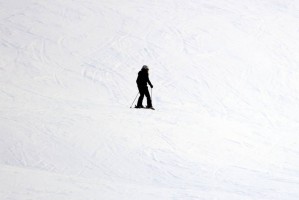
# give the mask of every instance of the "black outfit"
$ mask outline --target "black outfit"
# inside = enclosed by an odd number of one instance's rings
[[[140,95],[138,102],[136,107],[143,107],[142,104],[142,103],[144,96],[145,95],[147,99],[147,107],[152,107],[152,104],[151,99],[147,85],[147,82],[153,89],[153,86],[150,81],[149,78],[148,74],[148,70],[144,69],[143,68],[140,72],[139,70],[138,76],[136,81]]]

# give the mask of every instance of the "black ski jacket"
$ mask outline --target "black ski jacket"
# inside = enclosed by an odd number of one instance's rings
[[[138,76],[136,82],[139,88],[140,87],[145,87],[147,86],[147,82],[152,88],[152,85],[149,79],[148,72],[147,70],[141,70],[140,72],[139,70]]]

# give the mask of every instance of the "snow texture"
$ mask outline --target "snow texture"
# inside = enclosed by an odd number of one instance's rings
[[[299,27],[299,0],[244,0],[240,1],[226,0],[158,0],[122,0],[62,0],[0,0],[0,200],[7,200],[203,200],[299,200],[299,194]],[[152,92],[155,111],[143,109],[129,109],[138,91],[135,82],[139,70],[145,63],[150,69],[150,78],[154,86]]]

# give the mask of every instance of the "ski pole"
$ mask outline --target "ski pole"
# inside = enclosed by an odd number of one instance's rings
[[[131,109],[133,105],[139,93],[140,92],[138,92],[131,106],[130,107]]]
[[[152,95],[152,87],[151,90],[151,101],[153,101],[152,98],[153,100]]]

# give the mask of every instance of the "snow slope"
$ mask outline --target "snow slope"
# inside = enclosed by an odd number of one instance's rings
[[[199,1],[190,0],[130,1],[100,0],[50,0],[12,0],[8,1],[0,0],[0,178],[0,199],[11,200],[35,199],[50,200],[92,200],[96,199],[177,200],[211,199],[232,200],[297,200],[299,196],[299,120],[299,55],[299,2],[294,0],[285,1],[281,0],[242,1],[222,0]],[[135,80],[138,72],[143,64],[150,66],[150,77],[153,84],[153,104],[157,111],[129,109],[137,91]]]

